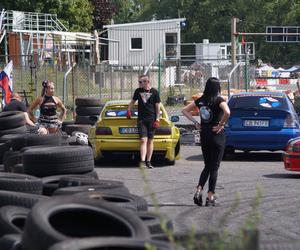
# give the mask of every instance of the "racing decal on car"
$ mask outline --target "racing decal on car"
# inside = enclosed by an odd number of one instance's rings
[[[144,93],[140,93],[140,95],[144,103],[148,103],[147,102],[150,98],[152,95],[152,93],[148,92],[142,92]]]
[[[281,103],[276,99],[272,97],[262,97],[260,98],[259,99],[259,105],[265,108],[273,108],[281,106]]]
[[[208,106],[203,106],[201,107],[200,108],[200,112],[201,122],[205,123],[209,123],[212,119],[213,118],[213,114],[211,110]]]

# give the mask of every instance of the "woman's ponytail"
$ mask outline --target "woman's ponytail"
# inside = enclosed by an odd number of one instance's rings
[[[45,94],[48,83],[48,80],[44,80],[42,83],[42,87],[43,87],[41,92],[41,96],[44,96]]]

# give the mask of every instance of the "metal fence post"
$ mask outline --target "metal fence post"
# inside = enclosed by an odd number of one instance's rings
[[[119,71],[120,77],[120,86],[121,84],[120,89],[120,99],[123,99],[124,95],[123,96],[124,86],[124,81],[123,76],[124,78],[123,72]]]
[[[88,97],[90,97],[90,77],[91,73],[90,75],[91,71],[91,67],[92,66],[88,65]]]
[[[112,66],[110,69],[110,84],[111,94],[110,92],[111,96],[111,100],[113,100],[113,77]]]
[[[159,52],[158,59],[158,92],[160,95],[161,87],[161,55]]]

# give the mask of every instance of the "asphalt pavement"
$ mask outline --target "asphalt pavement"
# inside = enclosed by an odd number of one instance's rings
[[[287,172],[284,168],[280,152],[273,153],[269,152],[258,152],[246,154],[238,151],[234,156],[221,163],[216,191],[218,206],[214,207],[199,207],[193,204],[193,196],[203,164],[202,154],[200,146],[192,146],[182,145],[181,150],[181,159],[177,161],[175,166],[157,166],[153,169],[145,169],[148,184],[134,161],[114,160],[105,162],[96,168],[100,179],[107,179],[123,181],[131,193],[142,196],[149,202],[149,210],[153,210],[155,204],[149,193],[149,189],[154,192],[161,212],[167,214],[173,221],[175,228],[175,232],[188,232],[194,227],[198,232],[216,231],[226,229],[232,234],[236,234],[245,223],[250,214],[254,211],[252,206],[253,202],[258,200],[259,192],[262,196],[259,202],[258,211],[260,216],[259,225],[260,243],[281,242],[297,242],[300,238],[300,173]],[[236,209],[230,213],[225,224],[219,225],[226,212]]]

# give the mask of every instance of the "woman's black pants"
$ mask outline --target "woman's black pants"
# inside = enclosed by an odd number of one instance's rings
[[[212,126],[202,126],[200,134],[201,140],[201,146],[205,165],[203,170],[200,176],[198,185],[203,188],[209,176],[209,185],[208,192],[215,193],[215,190],[220,163],[223,157],[225,146],[225,135],[224,131],[218,134],[212,131]]]

